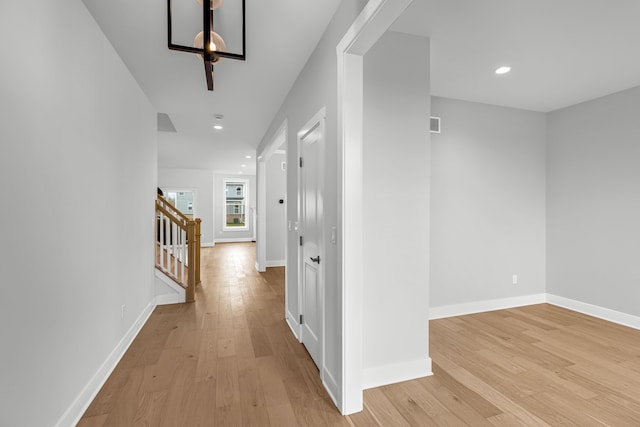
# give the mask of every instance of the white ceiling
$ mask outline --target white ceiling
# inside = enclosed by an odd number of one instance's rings
[[[431,37],[432,94],[440,96],[545,112],[551,111],[632,87],[640,85],[640,0],[415,0],[395,23],[392,30]],[[512,70],[509,74],[498,76],[493,72],[500,65],[510,65]]]
[[[215,92],[207,91],[203,64],[195,55],[167,50],[167,20],[165,0],[82,0],[86,5],[158,112],[168,113],[178,133],[159,132],[159,167],[210,169],[221,172],[255,174],[255,159],[245,159],[246,155],[255,155],[255,150],[293,83],[316,45],[339,4],[339,0],[246,0],[246,61],[224,60],[215,67]],[[213,128],[215,114],[223,114],[224,130],[216,132]],[[183,1],[196,4],[196,0],[174,0],[174,11]],[[232,4],[240,0],[225,0]]]
[[[393,26],[392,30],[431,37],[432,91],[434,95],[546,112],[635,86],[640,84],[640,0],[415,0]],[[225,60],[215,67],[215,92],[207,92],[202,63],[193,55],[167,50],[166,2],[162,0],[83,0],[157,110],[169,114],[178,133],[159,132],[159,167],[208,169],[229,173],[255,174],[255,160],[244,157],[252,155],[293,83],[318,41],[341,0],[247,0],[247,61]],[[223,114],[224,131],[213,131],[214,114]],[[498,77],[493,71],[500,65],[511,65],[511,73]],[[196,0],[174,0],[176,7],[182,2]]]

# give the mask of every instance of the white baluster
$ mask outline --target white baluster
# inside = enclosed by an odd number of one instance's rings
[[[181,267],[181,282],[184,283],[185,281],[185,273],[186,253],[186,246],[185,244],[187,240],[186,237],[186,231],[182,230],[181,231],[181,255],[182,260]]]
[[[171,241],[173,245],[172,251],[174,259],[174,269],[173,267],[174,272],[173,273],[175,277],[178,277],[178,269],[177,248],[177,239],[178,235],[177,230],[177,224],[172,222],[172,226]]]
[[[160,263],[161,269],[165,270],[165,252],[164,248],[165,236],[165,220],[164,213],[160,212],[159,227],[159,236],[160,258]]]

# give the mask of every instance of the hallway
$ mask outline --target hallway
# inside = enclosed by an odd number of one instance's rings
[[[202,249],[202,285],[196,288],[196,302],[192,304],[158,306],[78,425],[82,427],[147,425],[152,426],[227,426],[350,425],[336,409],[321,384],[317,369],[305,349],[295,338],[284,321],[284,268],[269,268],[265,274],[255,271],[255,243],[228,243]]]

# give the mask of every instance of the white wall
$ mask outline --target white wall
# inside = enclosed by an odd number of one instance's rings
[[[283,153],[274,153],[266,162],[266,207],[265,211],[266,215],[266,266],[283,266],[285,259],[285,250],[286,228],[285,220],[286,208],[286,171],[282,171],[281,164],[286,161],[286,155]],[[285,200],[285,204],[279,204],[280,199]]]
[[[271,141],[286,117],[288,121],[288,139],[287,160],[288,165],[296,165],[299,157],[297,149],[297,133],[321,108],[326,107],[326,137],[324,197],[324,217],[327,231],[337,224],[337,171],[337,63],[336,46],[366,3],[366,0],[343,0],[319,43],[301,72],[275,117],[257,149],[258,153],[262,152]],[[337,246],[330,243],[329,236],[323,236],[326,259],[324,263],[325,273],[325,302],[328,314],[325,319],[325,370],[339,385],[342,381],[341,361],[342,353],[342,326],[339,314],[342,306],[341,297],[337,284]],[[299,314],[298,299],[298,267],[296,262],[289,262],[287,269],[288,298],[287,315],[289,321],[297,323]],[[288,197],[287,212],[289,220],[296,221],[298,214],[296,197],[297,193],[297,172],[290,166],[287,178],[287,191]],[[287,237],[288,260],[297,260],[298,233],[290,230]],[[340,401],[341,397],[338,393],[335,398]]]
[[[431,306],[435,307],[545,293],[545,114],[442,98],[432,97],[432,115],[441,116],[442,134],[432,134],[431,277]],[[512,274],[518,274],[518,285],[512,285]]]
[[[240,175],[214,174],[214,185],[213,189],[214,205],[214,238],[216,242],[243,241],[249,241],[253,239],[254,233],[254,226],[253,217],[256,207],[256,194],[257,192],[255,175]],[[249,228],[246,230],[224,230],[224,210],[226,205],[226,201],[223,180],[225,179],[240,179],[249,181],[249,201],[246,212],[246,218]]]
[[[429,230],[430,136],[429,132],[430,98],[429,39],[387,31],[364,57],[363,242],[364,278],[363,301],[363,380],[365,388],[373,387],[427,375],[431,373],[428,345],[429,293]]]
[[[557,111],[548,114],[547,183],[548,204],[547,209],[547,291],[552,294],[637,316],[640,316],[640,219],[640,121],[638,115],[640,108],[640,86],[632,89]]]
[[[202,220],[201,225],[201,245],[213,245],[214,241],[214,203],[213,172],[209,170],[191,169],[178,169],[160,168],[158,171],[158,186],[164,189],[186,189],[195,190],[197,199],[196,204],[197,216]]]
[[[0,313],[0,379],[0,426],[54,426],[71,406],[139,316],[147,310],[154,297],[154,203],[156,188],[156,113],[81,1],[74,0],[5,1],[0,3],[0,38],[2,46],[2,65],[0,69],[0,192],[1,278]],[[120,319],[122,304],[126,306],[124,319]],[[7,199],[16,202],[8,210]]]

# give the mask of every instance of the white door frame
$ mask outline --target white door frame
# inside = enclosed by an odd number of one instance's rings
[[[323,383],[325,382],[325,327],[324,323],[325,315],[325,271],[324,267],[326,258],[325,247],[323,239],[325,235],[325,220],[323,215],[321,220],[318,241],[318,251],[321,261],[318,267],[319,272],[322,282],[322,302],[320,312],[321,335],[319,339],[319,344],[321,348],[319,365],[320,377]],[[323,140],[321,147],[321,166],[318,172],[318,193],[324,196],[324,180],[325,178],[323,165],[325,152],[326,136],[325,132],[326,108],[323,107],[297,132],[297,153],[300,158],[302,151],[302,141],[307,134],[317,127],[319,127]],[[296,168],[297,170],[297,189],[298,235],[304,235],[304,230],[302,216],[302,172],[299,163]],[[303,303],[303,294],[302,290],[304,269],[303,250],[303,246],[298,246],[298,312],[302,313]],[[302,325],[298,322],[298,339],[302,343]],[[322,201],[324,197],[320,197],[319,205],[318,209],[323,211]]]
[[[342,394],[338,409],[345,415],[363,410],[362,359],[362,318],[363,266],[362,251],[363,247],[362,208],[363,174],[363,58],[366,53],[401,14],[413,0],[370,0],[337,46],[338,97],[338,167],[340,172],[338,190],[338,228],[341,232],[338,237],[338,284],[342,293]]]
[[[288,123],[286,118],[274,134],[271,140],[261,152],[257,156],[257,219],[256,242],[256,270],[260,272],[266,271],[266,187],[266,163],[278,148],[284,144],[287,145],[287,141]],[[285,269],[287,264],[287,254],[286,243],[287,239],[285,239]],[[285,209],[285,223],[288,219],[287,209]],[[286,302],[287,296],[285,291],[285,307],[287,307]],[[285,289],[287,289],[286,284],[286,274],[285,277]]]

